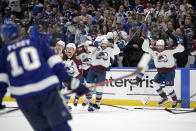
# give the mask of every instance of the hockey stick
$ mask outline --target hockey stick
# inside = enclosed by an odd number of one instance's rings
[[[106,104],[100,104],[103,105],[113,107],[126,110],[131,110],[129,109],[124,107],[112,105]]]
[[[170,110],[172,109],[165,108],[165,112],[166,111],[173,114],[180,114],[191,113],[196,112],[196,108],[195,108],[192,110],[181,110],[179,113],[179,109],[177,113],[175,110]]]
[[[17,108],[13,107],[15,108],[10,110],[0,112],[0,116],[3,115],[13,112],[17,111],[18,110],[20,109],[16,107]],[[10,107],[5,107],[8,108],[12,108]]]
[[[195,96],[196,96],[196,93],[194,93],[194,94],[184,100],[181,100],[177,101],[181,104],[184,104],[185,103],[189,100]]]
[[[163,110],[168,110],[168,109],[172,111],[179,111],[177,112],[186,111],[192,111],[190,109],[186,109],[180,108],[179,109],[175,108],[165,108],[161,107],[163,108],[159,107],[134,107],[134,109],[136,109],[140,110],[138,109],[143,110],[160,110],[165,111]]]
[[[139,110],[153,110],[162,111],[166,111],[173,114],[182,114],[196,112],[196,108],[192,109],[194,110],[190,110],[186,109],[188,110],[184,109],[178,109],[172,108],[174,109],[164,108],[153,108],[149,107],[151,108],[147,107],[148,108],[142,107],[135,107],[132,109]],[[106,104],[100,104],[103,105],[108,106],[121,109],[126,110],[127,110],[134,111],[132,110],[131,110],[128,108],[123,107],[119,106],[112,105]]]
[[[129,42],[126,42],[125,46],[129,43],[138,32],[139,31],[140,31],[143,25],[146,21],[150,13],[150,11],[149,11],[146,16],[144,20],[144,21],[140,26],[134,33],[130,38],[128,41]]]
[[[192,110],[190,110],[186,112],[174,112],[170,109],[166,108],[165,110],[168,112],[172,113],[173,114],[182,114],[187,113],[196,112],[196,108],[195,108]],[[178,100],[179,105],[180,104],[184,104],[185,103],[196,95],[196,93],[195,93],[186,99],[182,101],[183,100]]]

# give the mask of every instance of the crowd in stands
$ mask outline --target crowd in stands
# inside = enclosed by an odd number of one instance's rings
[[[196,67],[196,61],[193,56],[191,65],[187,65],[191,51],[196,49],[196,42],[193,41],[196,39],[196,11],[195,9],[196,5],[195,1],[187,0],[4,0],[0,2],[0,24],[10,21],[17,23],[20,27],[21,37],[25,37],[38,36],[46,40],[51,46],[55,46],[57,41],[62,40],[66,43],[75,43],[76,46],[88,40],[93,41],[97,36],[97,34],[106,34],[109,32],[118,32],[118,38],[128,41],[133,34],[138,30],[137,34],[133,38],[121,51],[118,57],[118,62],[112,66],[136,67],[144,51],[141,49],[144,39],[151,39],[154,37],[165,40],[167,46],[176,47],[178,43],[184,43],[185,51],[174,55],[177,61],[177,67],[181,68],[186,67]],[[145,17],[150,10],[150,14],[146,21],[144,22]]]

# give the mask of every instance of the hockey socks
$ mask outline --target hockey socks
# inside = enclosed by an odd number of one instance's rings
[[[79,97],[80,96],[75,96],[74,103],[73,101],[74,106],[77,106],[78,105]]]

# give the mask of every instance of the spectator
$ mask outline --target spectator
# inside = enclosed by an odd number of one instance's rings
[[[89,25],[92,23],[92,19],[93,19],[91,15],[89,14],[87,14],[87,10],[86,7],[82,6],[81,9],[81,15],[79,17],[81,20],[86,19],[87,19],[88,26]]]
[[[96,23],[100,25],[102,25],[102,24],[104,20],[102,14],[101,16],[101,12],[97,11],[95,14],[95,15],[92,20],[92,25],[94,25]]]
[[[143,51],[141,47],[142,47],[143,39],[139,36],[141,36],[141,32],[138,32],[136,36],[134,37],[133,38],[128,44],[125,48],[124,51],[124,57],[122,63],[124,67],[136,67],[140,59],[143,54]]]
[[[65,43],[74,43],[78,44],[88,39],[93,40],[97,37],[98,34],[106,34],[109,32],[113,32],[116,36],[118,33],[122,40],[126,41],[134,34],[136,30],[143,22],[146,15],[150,9],[151,13],[148,17],[146,21],[146,25],[141,28],[142,31],[139,37],[142,39],[147,38],[152,39],[152,35],[160,36],[158,38],[164,38],[166,45],[175,46],[179,44],[176,42],[183,38],[185,45],[185,51],[189,52],[188,51],[191,47],[191,41],[196,38],[196,33],[195,22],[196,17],[194,5],[190,5],[194,2],[187,0],[178,0],[174,1],[168,0],[137,0],[133,1],[127,0],[115,0],[117,1],[111,0],[110,1],[104,0],[86,1],[70,0],[56,0],[26,1],[20,0],[21,6],[22,13],[15,14],[11,12],[11,8],[7,6],[5,2],[0,3],[0,23],[4,23],[11,20],[25,28],[29,31],[34,27],[31,33],[36,34],[37,30],[35,25],[39,25],[43,27],[44,32],[41,32],[41,37],[47,40],[50,45],[54,45],[58,40],[62,39]],[[162,30],[161,24],[163,21],[167,25],[168,31]],[[180,68],[187,62],[184,61]],[[173,35],[167,35],[169,31]],[[121,48],[121,54],[124,52]],[[19,14],[21,18],[19,19],[18,15]],[[35,18],[38,18],[36,23]],[[181,34],[181,30],[183,35],[178,35]],[[13,0],[18,2],[19,0]]]
[[[29,13],[26,9],[26,11],[24,11],[23,15],[23,19],[21,19],[21,23],[24,27],[25,25],[26,31],[30,26],[31,24],[32,26],[33,20],[31,16],[30,11]]]
[[[10,21],[11,13],[11,9],[8,7],[5,8],[5,13],[3,19],[3,23],[6,23]]]
[[[127,13],[126,15],[125,9],[123,5],[120,5],[118,12],[116,14],[117,19],[117,23],[122,23],[120,24],[126,23],[124,21],[126,17],[127,19]]]

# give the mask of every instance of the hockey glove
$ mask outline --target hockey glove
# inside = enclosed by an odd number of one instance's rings
[[[0,104],[0,110],[5,109],[7,107],[4,105]]]
[[[123,40],[119,40],[118,42],[118,46],[121,50],[122,49],[125,47],[125,41]]]
[[[68,87],[68,90],[72,90],[72,92],[74,92],[79,96],[81,96],[89,92],[90,91],[87,87],[82,84],[80,84],[80,80],[73,77],[71,77],[63,84],[66,84],[64,85]]]
[[[93,45],[96,47],[100,46],[99,45],[99,42],[98,41],[94,41]]]

